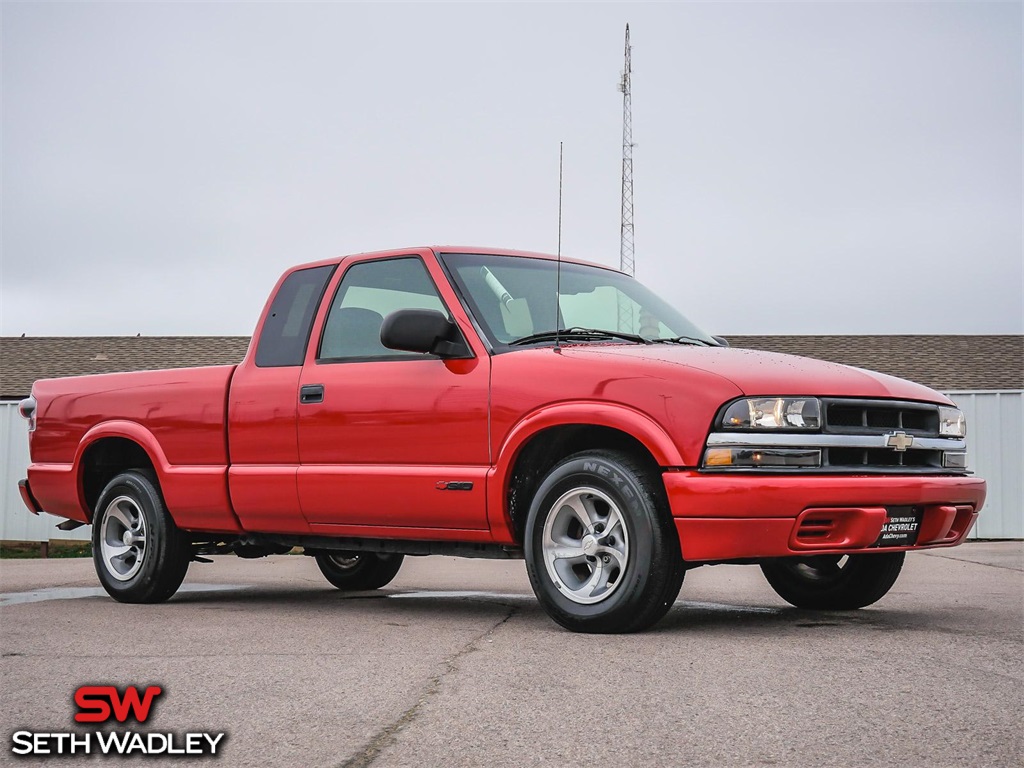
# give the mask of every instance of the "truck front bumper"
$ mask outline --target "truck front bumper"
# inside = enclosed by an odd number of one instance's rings
[[[715,474],[686,470],[665,472],[663,476],[684,559],[691,562],[736,561],[777,557],[923,549],[958,545],[973,527],[986,495],[986,481],[971,477],[895,475],[891,476]],[[893,510],[912,508],[919,521],[914,545],[880,546],[880,536]]]

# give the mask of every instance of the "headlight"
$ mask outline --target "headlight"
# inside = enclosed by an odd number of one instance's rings
[[[939,433],[941,436],[962,438],[966,436],[966,421],[963,412],[956,408],[944,407],[939,407]]]
[[[752,430],[773,429],[800,430],[818,430],[821,425],[821,411],[820,402],[813,398],[752,398],[737,401],[728,406],[723,416],[722,425],[724,429]]]

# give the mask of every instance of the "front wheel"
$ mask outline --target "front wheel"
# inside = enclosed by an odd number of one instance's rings
[[[396,554],[339,551],[325,551],[316,553],[315,559],[319,568],[328,581],[340,590],[352,591],[371,590],[380,588],[391,582],[398,572],[404,559],[404,555]]]
[[[821,610],[853,610],[872,604],[885,595],[898,579],[905,557],[903,552],[855,555],[832,555],[780,558],[762,562],[761,568],[768,582],[780,597],[798,608]]]
[[[662,618],[674,602],[681,588],[684,572],[678,539],[669,514],[661,479],[655,471],[623,451],[579,452],[551,469],[534,496],[526,525],[525,550],[528,572],[536,596],[551,618],[569,630],[593,633],[619,633],[643,630]]]
[[[93,521],[92,547],[94,563],[100,582],[109,595],[121,603],[155,603],[165,601],[175,593],[185,577],[191,558],[189,539],[178,529],[166,508],[154,477],[148,472],[132,470],[117,475],[110,481],[99,497]]]

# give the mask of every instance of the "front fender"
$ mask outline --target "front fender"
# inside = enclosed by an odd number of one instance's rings
[[[686,464],[677,447],[664,429],[648,415],[624,405],[598,401],[580,401],[543,406],[525,415],[509,432],[499,449],[496,462],[488,476],[488,520],[496,542],[510,544],[515,542],[512,524],[505,502],[512,470],[522,448],[537,434],[552,427],[578,425],[607,427],[628,434],[643,444],[661,467],[682,466]]]

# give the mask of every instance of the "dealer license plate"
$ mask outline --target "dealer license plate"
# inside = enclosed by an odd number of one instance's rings
[[[922,509],[918,507],[887,507],[888,516],[874,547],[890,547],[911,546],[915,544],[917,539],[922,516]]]

